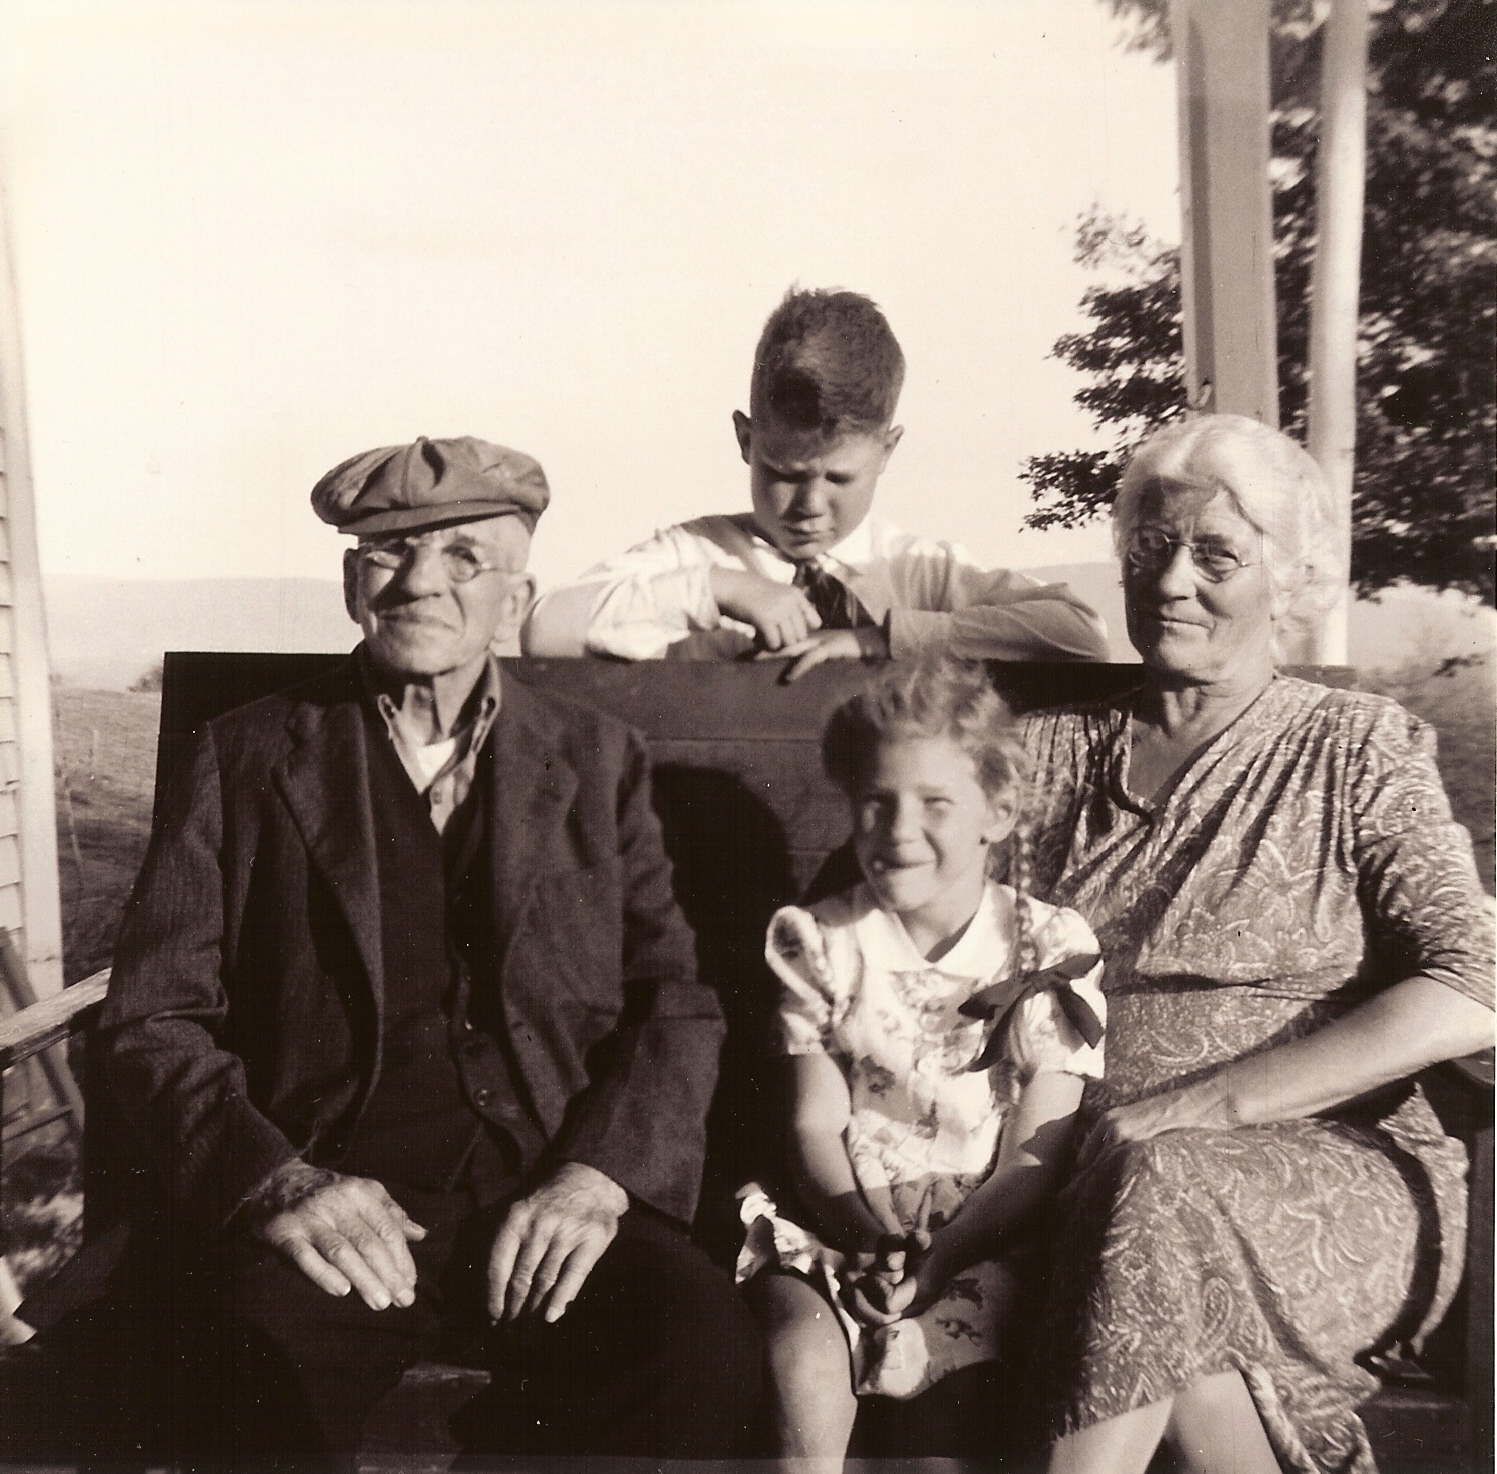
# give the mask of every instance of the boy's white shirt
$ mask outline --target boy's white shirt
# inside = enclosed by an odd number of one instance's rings
[[[965,659],[1107,659],[1106,627],[1098,616],[1063,584],[1044,584],[1023,574],[980,567],[961,545],[912,536],[873,515],[816,561],[843,581],[888,635],[892,655],[901,659],[934,649]],[[597,564],[574,583],[552,591],[539,600],[523,635],[526,654],[556,656],[593,654],[633,660],[665,658],[732,659],[755,647],[752,627],[720,616],[709,582],[715,566],[751,572],[788,586],[797,566],[757,532],[751,513],[706,516],[664,529],[619,556]]]

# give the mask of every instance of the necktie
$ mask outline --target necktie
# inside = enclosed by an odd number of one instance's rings
[[[872,626],[875,622],[847,584],[816,562],[808,561],[796,564],[793,584],[804,592],[820,617],[822,630],[846,630]]]

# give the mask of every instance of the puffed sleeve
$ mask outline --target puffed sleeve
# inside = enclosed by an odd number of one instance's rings
[[[1070,983],[1073,992],[1090,1007],[1105,1031],[1095,1047],[1087,1044],[1064,1014],[1052,988],[1037,992],[1022,999],[1009,1024],[1008,1052],[1018,1084],[1026,1083],[1036,1074],[1048,1072],[1067,1073],[1100,1080],[1104,1072],[1106,1003],[1099,986],[1104,966],[1100,960],[1090,971]],[[1100,953],[1092,928],[1073,910],[1044,908],[1048,913],[1035,930],[1040,968],[1050,967],[1067,958]],[[1029,903],[1039,911],[1039,902]]]
[[[792,906],[782,908],[771,918],[766,939],[766,960],[782,986],[770,1045],[777,1054],[793,1055],[832,1052],[831,1034],[845,1003],[845,990],[838,987],[823,931],[816,917],[807,910]]]
[[[1355,754],[1347,766],[1345,804],[1352,817],[1352,843],[1361,899],[1371,941],[1390,979],[1421,973],[1489,1007],[1493,1006],[1493,931],[1491,902],[1481,891],[1466,830],[1455,822],[1435,761],[1435,736],[1428,726],[1393,702],[1379,701],[1348,750]]]

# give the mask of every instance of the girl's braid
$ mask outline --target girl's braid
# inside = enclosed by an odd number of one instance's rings
[[[1015,894],[1015,927],[1017,935],[1017,946],[1015,952],[1015,973],[1028,975],[1039,968],[1039,950],[1034,931],[1030,891],[1032,872],[1032,857],[1028,825],[1021,819],[1015,826],[1008,843],[1009,882]]]

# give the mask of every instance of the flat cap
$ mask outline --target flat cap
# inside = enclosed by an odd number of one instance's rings
[[[549,488],[541,465],[529,455],[472,437],[433,439],[421,437],[412,444],[381,448],[356,455],[328,472],[312,490],[312,505],[318,516],[342,531],[360,536],[414,530],[503,515],[517,516],[531,532],[549,500]]]

